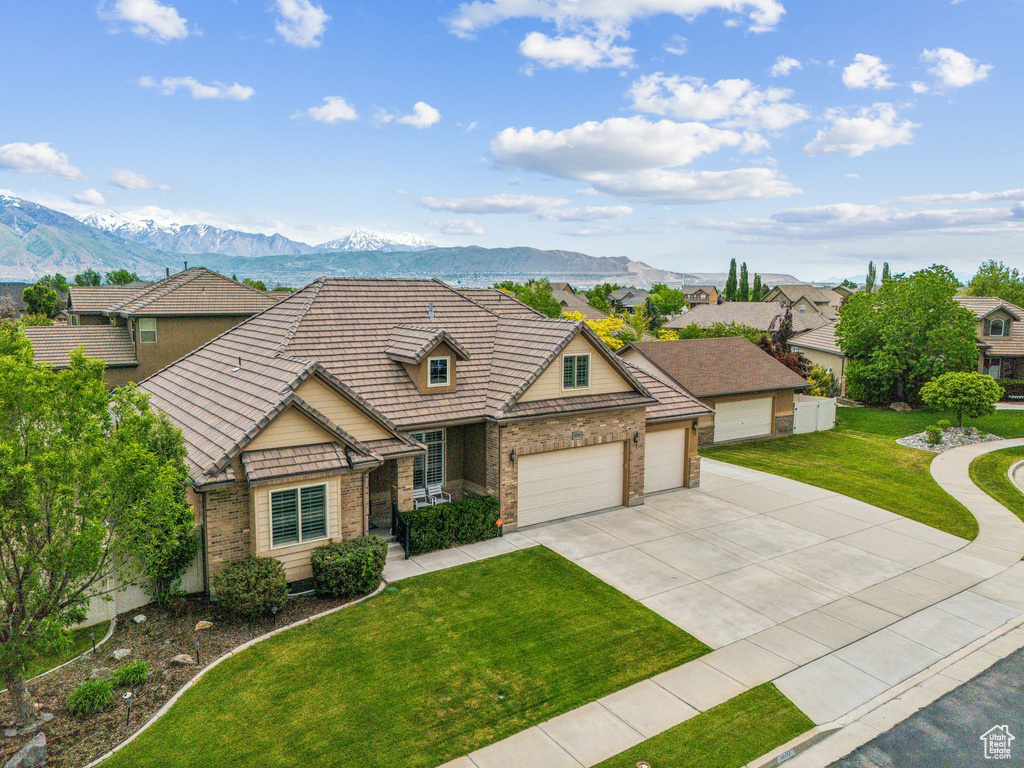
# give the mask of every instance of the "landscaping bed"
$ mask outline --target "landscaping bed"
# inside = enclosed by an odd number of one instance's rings
[[[1000,436],[982,432],[974,427],[958,428],[954,427],[942,431],[940,441],[936,443],[931,442],[927,431],[909,435],[895,440],[899,444],[911,448],[928,451],[934,453],[942,453],[952,449],[974,444],[1002,440]]]

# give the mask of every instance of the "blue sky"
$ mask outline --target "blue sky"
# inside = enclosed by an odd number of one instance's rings
[[[439,243],[558,248],[605,256],[626,256],[678,271],[721,271],[734,256],[761,272],[791,272],[809,280],[862,273],[867,258],[886,259],[900,272],[938,261],[970,273],[984,257],[1020,263],[1024,204],[1020,143],[1023,1],[1014,0],[524,0],[335,2],[331,0],[110,0],[61,3],[5,3],[0,42],[8,65],[0,123],[0,189],[73,213],[107,209],[187,223],[201,221],[322,243],[354,227],[416,232]]]

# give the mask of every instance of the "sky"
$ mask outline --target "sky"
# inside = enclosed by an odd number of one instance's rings
[[[322,243],[356,227],[414,232],[444,245],[523,246],[627,257],[675,271],[724,271],[732,257],[748,263],[752,272],[787,272],[812,281],[863,274],[867,260],[888,260],[896,273],[939,262],[968,275],[988,257],[1024,267],[1024,167],[1021,150],[1024,0],[476,0],[466,3],[443,0],[136,0],[7,2],[0,37],[6,68],[0,123],[0,189],[73,214],[109,210],[181,223],[203,222]]]

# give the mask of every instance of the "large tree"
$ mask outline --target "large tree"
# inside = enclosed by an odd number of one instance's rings
[[[763,299],[764,291],[761,277],[759,273],[755,273],[753,277],[753,284],[752,286],[750,300],[758,302]]]
[[[651,294],[650,298],[657,312],[662,316],[678,314],[686,307],[686,300],[685,295],[681,289],[673,289],[664,284],[657,283],[651,286]]]
[[[24,668],[36,657],[67,644],[68,629],[84,619],[91,598],[123,584],[169,576],[168,564],[184,551],[194,553],[194,520],[183,495],[187,475],[181,432],[151,410],[146,397],[130,384],[109,395],[103,380],[103,364],[73,351],[69,367],[60,371],[32,363],[32,347],[17,324],[0,324],[0,457],[0,677],[7,687],[18,723],[33,721],[36,711],[23,679]]]
[[[853,294],[844,306],[835,332],[840,347],[849,359],[846,379],[848,392],[853,399],[876,403],[899,401],[918,402],[920,389],[924,383],[946,372],[975,370],[977,366],[976,325],[973,314],[953,299],[958,290],[958,280],[948,268],[936,265],[907,276],[898,275],[883,283],[873,292],[864,291]]]
[[[735,258],[731,259],[729,271],[725,286],[724,295],[725,301],[735,301],[737,290],[737,263]]]
[[[134,272],[122,268],[107,273],[105,282],[109,285],[126,285],[130,283],[139,281],[138,275]]]
[[[93,287],[101,285],[102,281],[102,275],[97,271],[91,268],[89,268],[74,276],[74,284],[77,286],[88,286]]]
[[[876,279],[876,268],[873,261],[869,261],[866,273],[865,282],[865,292],[870,293],[874,290]]]
[[[552,318],[559,318],[562,313],[562,307],[558,300],[554,298],[549,280],[544,278],[522,283],[507,281],[497,283],[494,287],[512,295],[521,302]]]
[[[741,265],[739,279],[735,300],[742,302],[747,302],[751,300],[750,293],[748,268],[744,261]]]
[[[978,270],[966,287],[966,293],[972,296],[997,297],[1019,306],[1024,306],[1024,278],[1018,269],[1009,267],[1003,263],[993,260],[989,260],[982,263]]]
[[[55,290],[46,284],[36,283],[25,288],[22,293],[22,298],[26,305],[28,314],[51,318],[56,316],[58,296]]]

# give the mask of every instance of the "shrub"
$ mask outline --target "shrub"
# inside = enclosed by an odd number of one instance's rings
[[[151,667],[147,662],[139,660],[127,663],[114,671],[110,682],[116,687],[126,687],[139,685],[145,682],[151,673]]]
[[[240,619],[254,619],[267,614],[273,607],[282,608],[286,602],[288,589],[284,568],[281,562],[272,558],[251,557],[231,565],[214,576],[213,584],[217,598],[227,612]]]
[[[987,375],[976,372],[952,372],[940,375],[925,384],[920,391],[920,396],[925,403],[933,408],[956,411],[957,417],[957,427],[963,427],[963,415],[976,418],[994,413],[994,404],[1003,397],[1004,391],[996,381]]]
[[[936,422],[935,426],[944,431],[950,429],[952,426],[952,422],[947,419],[943,419]]]
[[[1004,388],[1004,398],[1017,397],[1024,397],[1024,379],[1001,379],[997,382]]]
[[[113,694],[110,681],[97,679],[84,682],[75,688],[68,697],[66,703],[66,708],[69,713],[76,715],[96,714],[106,709],[111,705]]]
[[[498,536],[500,532],[496,524],[500,515],[500,504],[496,498],[488,497],[468,498],[453,502],[440,504],[402,513],[409,524],[410,556],[441,549],[464,545]],[[400,541],[403,534],[401,521],[399,521],[398,537]]]
[[[365,536],[353,540],[329,543],[315,548],[310,556],[315,592],[322,596],[344,598],[352,598],[369,593],[380,583],[386,559],[388,547],[385,541],[375,536]]]
[[[925,428],[927,442],[933,445],[941,443],[942,439],[942,429],[937,425],[930,425]]]

